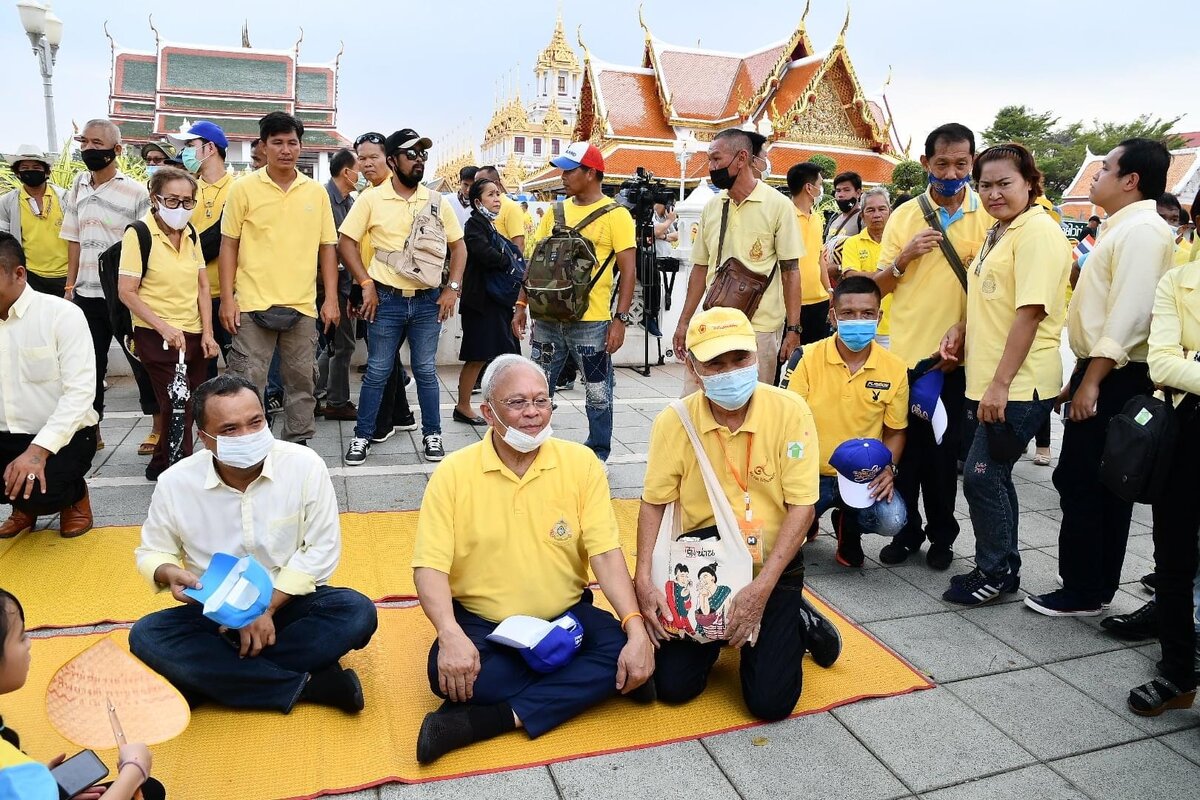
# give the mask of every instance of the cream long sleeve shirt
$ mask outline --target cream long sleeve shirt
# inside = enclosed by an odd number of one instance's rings
[[[1151,377],[1155,384],[1171,388],[1181,392],[1200,394],[1200,363],[1195,359],[1200,353],[1200,261],[1173,269],[1158,283],[1150,332],[1148,361]],[[1183,398],[1176,395],[1176,403]]]
[[[142,531],[141,546],[135,550],[137,566],[144,578],[161,590],[153,576],[159,566],[173,563],[201,577],[215,552],[254,557],[273,577],[275,589],[293,596],[309,594],[328,581],[338,564],[341,548],[340,522],[334,489],[324,461],[313,450],[297,444],[277,441],[264,463],[261,475],[242,493],[227,485],[218,476],[210,450],[198,451],[160,475]]]
[[[1144,200],[1133,203],[1110,216],[1100,227],[1096,245],[1083,268],[1069,307],[1067,328],[1070,346],[1077,358],[1109,358],[1120,368],[1130,361],[1143,362],[1147,360],[1151,313],[1158,281],[1172,266],[1174,242],[1170,227],[1157,215],[1155,200]]]
[[[78,307],[64,299],[40,293],[27,286],[9,310],[8,320],[0,320],[0,432],[34,435],[33,443],[55,454],[80,430],[96,424],[99,418],[93,407],[96,382],[96,368],[90,333],[84,315]]]

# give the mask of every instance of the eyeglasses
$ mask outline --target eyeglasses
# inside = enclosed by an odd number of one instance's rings
[[[498,401],[514,412],[524,412],[531,405],[539,411],[544,411],[551,408],[552,402],[549,398],[542,397],[534,399],[522,398],[514,398]]]
[[[371,142],[383,146],[385,142],[385,137],[381,134],[374,132],[369,132],[359,136],[354,142],[354,147],[356,148],[364,142]]]
[[[176,197],[170,197],[156,196],[161,205],[169,209],[176,209],[182,206],[186,210],[194,209],[196,205],[196,200],[192,198],[181,199]]]
[[[162,156],[157,156],[151,155],[144,160],[147,165],[160,166],[166,163],[166,158]]]

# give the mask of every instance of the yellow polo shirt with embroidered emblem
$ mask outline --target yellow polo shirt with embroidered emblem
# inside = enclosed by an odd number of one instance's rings
[[[239,241],[235,294],[241,312],[263,311],[275,305],[292,308],[309,317],[316,317],[316,284],[319,250],[322,245],[336,245],[337,236],[327,192],[323,186],[299,172],[286,192],[271,180],[266,167],[233,182],[229,189],[222,220],[222,235]]]
[[[68,244],[60,236],[64,213],[61,201],[53,189],[48,185],[39,207],[39,213],[34,213],[31,203],[32,199],[24,185],[19,188],[18,204],[20,208],[22,245],[26,256],[26,263],[30,271],[39,276],[47,278],[65,278],[68,273]]]
[[[611,320],[611,298],[616,271],[616,254],[636,247],[636,232],[632,217],[626,209],[618,207],[589,224],[580,233],[594,245],[597,261],[597,269],[604,269],[590,292],[587,310],[580,322],[607,321]],[[595,211],[614,201],[606,196],[590,204],[580,206],[570,199],[564,201],[564,217],[567,225],[573,227]],[[553,207],[544,214],[534,238],[539,241],[552,235],[554,220],[554,211]]]
[[[736,515],[740,517],[746,504],[738,480],[748,483],[754,519],[764,522],[764,556],[771,552],[788,507],[815,504],[819,491],[819,448],[817,431],[809,406],[798,395],[761,383],[757,384],[742,426],[734,433],[717,423],[702,392],[696,391],[683,400],[709,460]],[[685,532],[716,524],[692,443],[676,411],[668,406],[656,417],[652,427],[642,501],[662,506],[679,500],[682,510]],[[751,449],[748,482],[745,474],[748,445]],[[736,478],[731,471],[731,465],[739,472]]]
[[[775,268],[776,274],[767,288],[751,323],[756,332],[780,332],[785,324],[785,307],[781,278],[776,266],[779,261],[799,259],[806,253],[791,201],[760,180],[741,204],[734,203],[724,190],[706,204],[701,214],[692,252],[692,263],[707,265],[706,287],[711,286],[719,266],[731,257],[736,257],[750,270],[767,276]],[[718,254],[723,207],[727,201],[729,205],[727,228],[723,247]]]
[[[494,223],[495,228],[501,235],[510,240],[526,235],[524,213],[519,203],[502,194],[500,212]]]
[[[824,220],[821,214],[812,212],[806,214],[797,208],[795,215],[805,253],[800,258],[800,266],[802,305],[808,305],[827,301],[830,296],[821,280],[821,271],[820,258],[822,249],[823,225]]]
[[[843,243],[841,273],[849,271],[864,272],[872,276],[878,269],[881,244],[873,239],[865,228],[861,233],[850,237]],[[877,330],[879,335],[890,336],[890,310],[894,295],[890,293],[881,300],[881,317]]]
[[[140,247],[136,231],[129,229],[123,234],[119,275],[141,279],[137,294],[164,322],[185,332],[200,333],[202,328],[199,306],[198,272],[205,268],[199,243],[194,244],[188,231],[182,232],[178,251],[159,226],[151,212],[142,220],[150,228],[151,244],[147,269],[143,275]],[[138,327],[151,328],[148,323],[132,314],[133,324]]]
[[[554,438],[547,439],[523,477],[518,478],[496,454],[490,431],[481,441],[449,454],[432,474],[421,503],[412,566],[432,569],[448,574],[452,597],[473,613],[495,623],[519,613],[550,621],[578,602],[589,582],[588,559],[619,548],[618,529],[602,464],[587,446]]]
[[[369,240],[373,254],[377,251],[402,251],[411,231],[414,218],[425,210],[430,201],[431,194],[428,187],[420,184],[408,199],[397,194],[391,180],[362,192],[340,227],[339,232],[358,242]],[[366,266],[369,276],[378,283],[402,290],[426,290],[430,287],[398,274],[386,264],[373,257]],[[448,244],[463,239],[462,227],[449,204],[442,199],[438,214],[444,227]]]
[[[829,458],[839,445],[853,438],[881,438],[884,426],[898,431],[907,427],[909,408],[909,389],[907,368],[902,359],[875,343],[871,344],[865,364],[852,376],[836,345],[836,335],[806,346],[786,388],[804,398],[814,412],[820,446],[820,474],[830,476],[837,474],[829,464]]]
[[[937,352],[947,330],[963,320],[966,309],[966,292],[938,246],[930,252],[910,262],[893,292],[890,350],[903,358],[909,367]],[[979,197],[972,188],[967,187],[963,204],[946,225],[946,218],[940,219],[946,234],[968,273],[994,220],[984,209]],[[917,197],[898,207],[889,218],[881,243],[879,265],[890,270],[904,248],[916,234],[928,228]],[[933,202],[929,189],[925,194]],[[935,212],[940,213],[935,203]]]
[[[966,336],[966,397],[979,401],[991,382],[1003,354],[1018,308],[1025,306],[1043,306],[1047,315],[1038,325],[1030,350],[1009,387],[1008,396],[1012,401],[1030,401],[1036,393],[1042,401],[1056,396],[1062,385],[1061,335],[1066,319],[1066,288],[1072,260],[1072,248],[1061,228],[1041,205],[1035,205],[1012,221],[1008,229],[968,272],[968,294]]]
[[[219,179],[211,185],[198,177],[197,205],[191,221],[199,235],[220,222],[228,197],[230,184],[235,180],[231,173],[227,172]],[[210,289],[211,298],[220,298],[220,289],[218,257],[206,263]]]

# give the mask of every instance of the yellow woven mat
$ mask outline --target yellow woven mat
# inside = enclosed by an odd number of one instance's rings
[[[624,698],[615,698],[535,741],[520,731],[452,753],[427,768],[415,762],[415,739],[423,716],[440,704],[427,687],[426,662],[433,631],[419,608],[381,609],[379,630],[367,650],[350,654],[342,663],[357,670],[363,682],[368,708],[358,717],[302,704],[289,717],[270,712],[242,712],[203,706],[194,711],[189,728],[175,740],[154,747],[154,772],[175,800],[223,798],[308,798],[396,781],[419,782],[512,769],[702,737],[755,725],[741,702],[736,655],[728,650],[718,663],[704,695],[683,707],[639,706]],[[795,714],[813,713],[868,697],[888,696],[928,688],[932,685],[892,652],[810,594],[810,598],[841,629],[844,645],[840,660],[826,671],[806,660],[803,693]],[[35,639],[30,680],[22,691],[0,698],[0,713],[20,734],[28,754],[42,760],[74,749],[53,731],[46,714],[46,688],[57,668],[100,638],[99,634]],[[115,750],[98,753],[112,768]],[[120,630],[112,635],[123,645],[128,637]],[[131,741],[138,734],[126,725]]]
[[[147,614],[170,606],[174,602],[168,593],[155,594],[137,573],[133,553],[140,540],[140,526],[102,527],[76,539],[62,539],[55,531],[38,531],[0,544],[0,586],[18,596],[25,608],[29,629],[87,626],[105,622],[132,622]],[[416,592],[410,567],[417,526],[418,511],[342,513],[343,548],[341,562],[330,583],[356,589],[374,600],[415,598]],[[621,543],[632,572],[635,555],[638,500],[613,500],[619,524]]]

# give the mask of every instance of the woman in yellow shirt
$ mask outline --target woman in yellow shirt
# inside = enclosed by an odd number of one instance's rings
[[[119,268],[119,298],[133,315],[135,351],[150,377],[159,407],[158,425],[163,431],[172,406],[166,390],[174,377],[180,352],[187,367],[189,389],[193,390],[208,377],[206,359],[215,357],[219,350],[213,335],[209,281],[201,248],[189,221],[196,203],[197,181],[189,174],[174,167],[163,167],[150,178],[151,212],[138,223],[149,229],[151,248],[144,264],[137,232],[132,226],[124,233]],[[166,437],[160,437],[145,474],[153,482],[170,464]],[[185,409],[185,424],[182,451],[183,456],[192,454],[192,420],[190,403]]]
[[[1063,380],[1059,343],[1066,313],[1065,292],[1071,261],[1070,247],[1059,226],[1036,200],[1042,193],[1042,175],[1028,149],[1011,143],[987,149],[976,157],[972,174],[985,209],[995,220],[974,263],[969,265],[966,319],[948,331],[941,345],[941,357],[951,363],[966,362],[966,441],[971,442],[963,470],[963,485],[976,538],[976,569],[952,579],[942,599],[964,605],[977,605],[1018,590],[1021,561],[1018,551],[1018,501],[1012,478],[1012,467],[1048,416]]]

